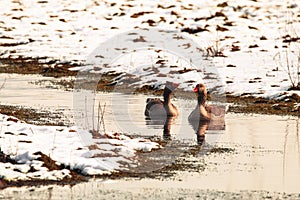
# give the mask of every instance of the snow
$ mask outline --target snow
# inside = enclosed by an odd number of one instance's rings
[[[268,0],[251,1],[247,0],[237,1],[231,0],[226,2],[222,0],[186,1],[179,1],[171,3],[165,0],[145,1],[139,0],[131,2],[110,0],[98,2],[91,0],[82,2],[73,0],[59,1],[39,1],[27,0],[22,2],[16,1],[8,1],[0,9],[1,13],[0,18],[0,45],[0,57],[47,57],[46,60],[57,59],[61,61],[67,61],[85,63],[89,55],[101,44],[109,39],[132,30],[137,31],[154,28],[177,33],[192,39],[203,49],[216,46],[216,40],[225,57],[211,57],[210,61],[219,77],[218,82],[202,79],[205,74],[196,70],[180,74],[169,74],[172,70],[177,72],[185,68],[191,69],[199,68],[199,66],[191,66],[188,58],[184,61],[176,55],[168,53],[154,53],[150,51],[146,54],[140,50],[136,53],[130,52],[124,53],[121,57],[111,61],[114,71],[128,73],[142,79],[133,84],[134,87],[139,87],[145,84],[161,84],[167,80],[182,83],[180,87],[189,91],[198,82],[207,82],[210,89],[221,85],[225,91],[233,95],[250,94],[269,98],[278,96],[287,91],[291,84],[287,71],[287,63],[283,57],[287,52],[295,66],[300,63],[296,60],[299,53],[299,41],[288,43],[284,43],[284,37],[288,35],[294,38],[299,38],[300,23],[299,16],[300,5],[297,1],[291,0],[286,1]],[[153,65],[159,55],[165,60],[167,67],[161,68],[157,65],[158,71],[141,70]],[[181,32],[185,28],[196,28],[199,27],[208,30],[192,34]],[[293,80],[297,79],[296,66],[292,70]],[[216,26],[225,27],[228,31],[217,31]],[[100,66],[100,73],[112,70]],[[75,69],[89,70],[89,65]],[[241,50],[232,51],[233,45]],[[148,23],[147,20],[153,20],[154,24]],[[178,67],[170,68],[173,64]],[[216,13],[220,15],[212,18]],[[297,93],[291,91],[287,93]]]
[[[41,152],[55,161],[58,165],[62,164],[72,169],[80,170],[82,174],[89,175],[97,175],[108,174],[123,169],[121,163],[126,163],[133,166],[138,164],[133,159],[136,151],[148,152],[162,147],[158,144],[142,138],[131,138],[127,136],[118,134],[107,133],[108,137],[93,140],[94,143],[86,146],[78,134],[88,131],[80,130],[76,130],[76,127],[50,126],[40,126],[28,124],[13,117],[0,114],[0,143],[1,149],[5,154],[10,156],[17,161],[17,164],[5,163],[1,163],[0,168],[0,177],[9,180],[30,180],[34,179],[53,180],[60,180],[66,177],[70,177],[70,171],[67,169],[49,171],[49,169],[43,166],[43,162],[39,160],[40,155],[35,152]],[[30,170],[34,167],[34,171]]]

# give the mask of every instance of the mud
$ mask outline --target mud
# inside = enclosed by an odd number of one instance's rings
[[[47,58],[25,58],[22,57],[18,58],[0,58],[0,73],[8,73],[29,74],[40,74],[44,76],[57,77],[70,76],[74,76],[78,73],[68,70],[68,69],[72,67],[78,66],[78,64],[67,62],[62,63],[58,61],[54,60],[46,62],[45,59]]]
[[[0,113],[7,115],[16,117],[21,120],[26,122],[38,125],[50,125],[65,126],[70,125],[69,121],[65,115],[61,112],[57,111],[52,111],[52,112],[44,110],[39,109],[29,108],[23,106],[3,105],[0,104]]]
[[[295,106],[296,104],[300,102],[300,97],[295,94],[294,95],[287,97],[282,100],[278,100],[262,98],[252,97],[251,96],[247,97],[239,97],[227,95],[226,99],[228,103],[232,103],[233,104],[229,106],[229,112],[238,113],[245,113],[245,114],[249,113],[264,114],[281,115],[285,115],[300,116],[300,107]]]

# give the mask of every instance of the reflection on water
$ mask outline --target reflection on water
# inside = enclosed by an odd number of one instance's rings
[[[158,136],[167,136],[179,141],[191,143],[196,141],[196,136],[194,128],[188,121],[188,117],[196,105],[196,101],[177,99],[173,100],[173,102],[177,107],[179,111],[179,116],[175,118],[171,117],[170,118],[156,119],[145,118],[144,113],[146,103],[146,99],[150,96],[140,95],[129,95],[119,94],[99,94],[98,98],[107,99],[109,95],[111,95],[112,103],[108,108],[108,112],[112,114],[110,120],[108,115],[108,121],[113,122],[109,124],[111,130],[121,131],[126,133],[130,133],[140,135],[149,136],[153,135]],[[212,134],[217,135],[225,133],[223,129],[215,129],[207,132],[207,134]]]
[[[166,117],[151,119],[144,116],[144,111],[146,103],[146,99],[150,97],[143,95],[128,95],[116,93],[97,94],[96,103],[100,98],[102,102],[107,102],[106,114],[107,130],[110,130],[129,134],[145,136],[161,136],[167,139],[179,140],[185,142],[192,144],[196,141],[196,133],[194,129],[191,125],[188,120],[188,116],[193,109],[196,102],[187,100],[178,99],[172,102],[177,106],[179,112],[179,116],[175,118],[173,117],[166,118]],[[215,130],[213,131],[208,131],[208,135],[212,133],[216,135],[224,133],[224,130]]]
[[[168,116],[164,123],[163,132],[163,137],[165,140],[169,140],[171,137],[171,127],[174,122],[176,118],[174,117]]]

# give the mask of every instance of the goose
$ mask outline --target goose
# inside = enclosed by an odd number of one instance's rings
[[[171,103],[171,95],[174,90],[179,86],[179,84],[167,81],[163,92],[163,100],[162,100],[158,98],[148,98],[146,101],[146,106],[144,114],[151,119],[157,119],[161,118],[165,119],[167,117],[177,117],[179,113],[178,112],[178,108],[177,110],[176,106]]]
[[[201,83],[202,84],[197,84],[193,91],[197,94],[197,103],[196,107],[190,114],[188,118],[189,122],[194,121],[210,121],[211,119],[211,107],[206,104],[207,98],[207,90],[205,85]]]
[[[225,122],[224,118],[225,114],[225,107],[221,106],[211,105],[207,105],[207,90],[205,85],[201,83],[197,84],[193,91],[197,94],[197,104],[195,108],[190,114],[188,118],[189,123],[191,124],[197,135],[197,140],[201,145],[205,137],[205,134],[206,130],[224,130],[225,128]]]

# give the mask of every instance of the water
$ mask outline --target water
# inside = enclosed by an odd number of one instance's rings
[[[164,124],[149,120],[145,120],[144,111],[146,103],[146,99],[153,96],[124,94],[118,93],[99,93],[93,97],[92,101],[86,103],[84,97],[76,104],[74,106],[73,100],[74,96],[72,92],[68,91],[54,89],[48,86],[51,86],[50,82],[46,82],[41,85],[33,84],[39,81],[61,80],[48,77],[44,77],[37,75],[0,74],[0,80],[5,81],[4,88],[0,91],[1,97],[1,103],[5,104],[30,107],[41,109],[41,108],[49,111],[58,110],[63,111],[68,116],[73,116],[73,107],[80,107],[84,116],[80,122],[83,128],[97,128],[98,114],[98,104],[100,100],[102,107],[105,103],[106,105],[104,116],[106,130],[125,133],[130,135],[153,136],[162,136],[163,132],[162,129]],[[173,103],[178,107],[180,114],[171,125],[171,136],[175,139],[190,142],[196,139],[195,131],[188,122],[187,118],[190,113],[196,106],[196,100],[192,101],[179,99],[174,99]],[[223,131],[208,131],[208,134],[223,134]],[[71,123],[76,124],[76,120],[70,119]],[[94,112],[90,109],[94,107]],[[87,117],[89,121],[85,121]],[[94,121],[94,126],[92,125]]]
[[[195,108],[197,104],[196,99],[192,100],[177,99],[173,97],[172,103],[176,105],[180,114],[178,117],[167,120],[168,124],[164,121],[167,119],[147,119],[144,114],[147,99],[155,96],[114,93],[97,93],[96,95],[85,91],[79,93],[75,92],[74,101],[75,119],[76,125],[86,129],[98,129],[103,131],[103,128],[98,126],[100,119],[104,114],[105,129],[110,131],[123,133],[131,135],[147,136],[156,136],[169,137],[172,139],[192,144],[196,142],[196,134],[198,123],[191,125],[188,120],[188,117]],[[219,135],[223,134],[225,130],[219,129],[207,130],[207,134],[214,135],[210,138],[216,140]],[[101,115],[103,108],[106,111]]]
[[[137,95],[114,93],[103,93],[95,95],[96,101],[95,106],[100,98],[102,106],[106,102],[105,119],[105,125],[107,130],[125,133],[133,135],[150,136],[162,136],[163,134],[164,120],[154,120],[146,119],[144,113],[145,108],[146,104],[146,99],[153,96]],[[189,100],[178,99],[174,99],[173,102],[177,107],[180,114],[177,118],[173,119],[171,125],[170,130],[170,134],[173,139],[190,142],[196,138],[195,131],[188,121],[188,117],[197,104],[196,100],[193,101]],[[223,130],[216,130],[214,131],[207,131],[208,134],[223,134]],[[97,122],[97,106],[96,106],[94,113],[95,117],[94,118],[95,125]],[[87,115],[93,116],[91,113]],[[91,118],[89,122],[93,122]],[[90,128],[92,123],[89,123]],[[87,124],[84,121],[83,124]]]
[[[250,191],[257,190],[276,191],[280,192],[295,193],[299,192],[298,182],[300,178],[300,121],[298,117],[282,116],[238,114],[228,113],[226,117],[226,131],[207,131],[206,142],[203,146],[203,150],[214,147],[229,148],[234,152],[226,153],[217,153],[201,154],[201,149],[198,155],[187,158],[204,164],[206,169],[192,172],[188,170],[179,172],[173,178],[165,180],[149,179],[124,179],[112,181],[105,181],[98,179],[76,185],[74,187],[48,186],[37,188],[31,191],[27,188],[22,189],[10,188],[1,191],[2,194],[18,196],[31,195],[35,197],[44,197],[51,194],[52,198],[60,196],[82,198],[87,197],[91,194],[99,195],[111,190],[117,190],[122,193],[130,192],[134,193],[143,191],[148,188],[164,190],[176,189],[185,189],[200,190],[207,189],[233,192],[244,190]],[[143,114],[147,95],[126,95],[114,93],[97,93],[96,99],[101,99],[102,106],[106,101],[105,123],[107,130],[116,131],[123,131],[129,134],[147,136],[162,136],[162,125],[149,125]],[[57,90],[28,84],[28,80],[36,79],[36,76],[29,76],[11,75],[12,79],[6,79],[6,87],[1,90],[1,103],[41,107],[50,109],[61,108],[72,110],[73,104],[71,92]],[[196,137],[195,132],[187,122],[186,118],[195,105],[195,101],[176,99],[174,102],[180,110],[180,115],[171,127],[171,135],[174,140],[180,141],[190,147],[196,144]],[[15,82],[22,83],[22,89],[19,89],[20,85]]]
[[[70,92],[48,88],[49,84],[42,87],[35,83],[42,80],[46,81],[55,80],[55,79],[49,77],[45,77],[38,75],[30,75],[8,74],[0,74],[0,86],[3,82],[4,86],[0,91],[1,98],[0,100],[2,104],[19,105],[36,108],[58,109],[60,108],[65,109],[69,109],[72,101],[72,95]]]

